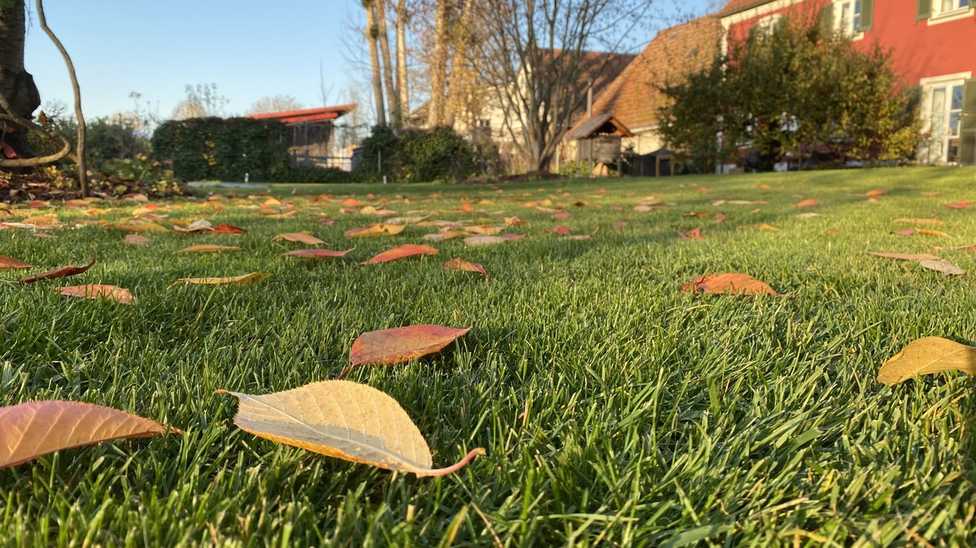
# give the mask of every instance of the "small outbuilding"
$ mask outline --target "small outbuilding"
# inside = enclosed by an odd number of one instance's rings
[[[334,106],[255,114],[250,115],[251,119],[266,120],[276,120],[289,127],[289,152],[293,164],[300,166],[318,166],[323,167],[334,166],[337,159],[334,153],[335,121],[356,109],[356,103]]]
[[[603,113],[594,115],[577,125],[566,136],[566,140],[575,142],[576,156],[575,161],[610,166],[616,166],[620,160],[622,149],[621,145],[622,139],[633,135],[628,128],[610,113]]]

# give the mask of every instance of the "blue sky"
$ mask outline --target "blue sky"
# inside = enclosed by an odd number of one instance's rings
[[[158,106],[159,114],[166,118],[183,95],[186,84],[216,83],[220,92],[230,99],[228,113],[242,113],[259,97],[281,94],[292,95],[308,106],[321,105],[320,64],[325,67],[325,80],[338,95],[355,76],[356,69],[348,60],[348,42],[356,38],[348,29],[361,10],[361,0],[62,0],[46,5],[49,24],[58,33],[76,62],[87,115],[100,116],[131,108],[130,92],[136,91]],[[61,59],[35,21],[28,31],[27,68],[34,76],[44,100],[58,100],[71,104],[70,88]],[[705,0],[689,0],[685,4],[702,5]]]

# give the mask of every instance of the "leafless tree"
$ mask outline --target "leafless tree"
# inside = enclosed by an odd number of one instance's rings
[[[397,86],[401,111],[401,120],[409,113],[411,102],[408,63],[407,31],[411,16],[406,0],[397,0],[395,28],[396,36],[396,52]]]
[[[445,91],[449,50],[449,0],[436,0],[433,53],[429,64],[430,78],[430,95],[427,125],[431,127],[441,126],[446,123],[445,111],[446,95]]]
[[[506,114],[507,130],[531,168],[540,171],[547,171],[563,136],[585,104],[587,81],[607,69],[611,60],[609,56],[590,56],[586,50],[594,47],[610,51],[620,51],[633,30],[650,12],[651,0],[481,0],[475,13],[478,37],[471,42],[478,50],[472,58],[476,61],[480,81],[492,89],[497,103]]]
[[[253,103],[247,112],[252,114],[287,111],[300,109],[304,107],[295,97],[288,95],[276,95],[274,96],[268,96],[260,98]]]
[[[194,118],[222,116],[229,101],[228,97],[221,95],[215,82],[210,84],[198,84],[194,86],[188,85],[185,88],[186,97],[174,108],[172,118],[178,120]]]
[[[377,20],[376,3],[383,0],[363,0],[363,4],[366,14],[366,27],[364,33],[368,44],[371,72],[371,81],[375,108],[376,122],[377,126],[386,126],[387,124],[382,76],[382,69],[379,52],[379,26]]]
[[[395,69],[389,41],[386,4],[388,0],[373,0],[376,10],[376,30],[379,40],[380,50],[382,58],[382,73],[390,121],[395,129],[402,126],[402,116],[399,93],[396,86],[394,73]]]

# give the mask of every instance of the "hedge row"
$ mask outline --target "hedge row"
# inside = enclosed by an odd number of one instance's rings
[[[173,172],[180,179],[189,181],[198,180],[242,181],[248,173],[251,181],[268,181],[281,180],[289,173],[289,137],[287,127],[280,122],[245,118],[196,118],[194,119],[167,121],[157,128],[152,139],[153,152],[158,159],[172,163]]]

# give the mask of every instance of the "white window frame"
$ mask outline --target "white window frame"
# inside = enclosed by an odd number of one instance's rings
[[[862,0],[833,0],[833,20],[834,30],[856,41],[864,38],[864,33],[861,27],[863,19],[863,4]],[[850,17],[846,19],[842,16],[843,5],[849,5],[851,12]]]
[[[948,7],[943,6],[943,0],[932,0],[932,11],[927,25],[933,25],[972,17],[976,12],[976,0],[968,0],[968,6],[964,4],[967,0],[949,0],[952,5]]]
[[[921,79],[920,83],[923,92],[921,109],[923,132],[927,133],[932,131],[934,118],[933,108],[934,104],[933,100],[935,92],[940,89],[944,90],[944,102],[942,118],[939,122],[944,129],[943,135],[938,138],[933,137],[921,145],[920,156],[930,163],[944,164],[948,163],[949,144],[951,140],[960,137],[957,135],[953,136],[950,131],[952,108],[951,103],[953,90],[958,87],[965,89],[965,82],[973,77],[971,72],[967,72]],[[954,110],[961,112],[961,108]]]
[[[756,29],[760,32],[767,35],[771,34],[777,24],[783,19],[784,15],[781,13],[776,13],[764,16],[759,19],[756,24]]]

